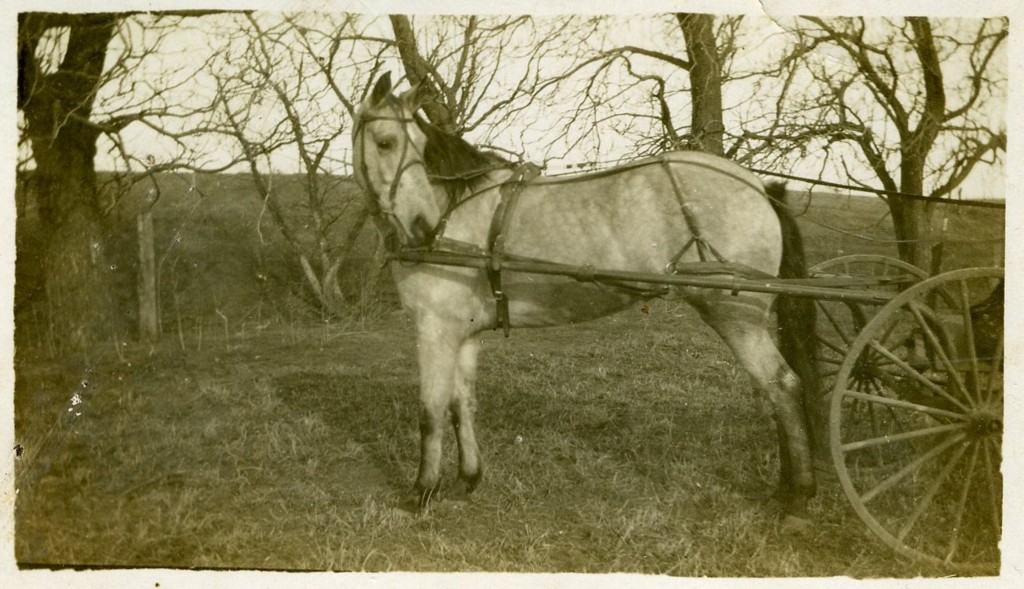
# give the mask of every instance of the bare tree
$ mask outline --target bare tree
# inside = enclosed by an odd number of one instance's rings
[[[749,134],[776,144],[780,152],[830,152],[850,179],[893,192],[936,197],[951,194],[980,162],[996,162],[1006,145],[1002,98],[1006,88],[1006,60],[1004,46],[1008,28],[1006,19],[831,19],[809,17],[798,20],[793,29],[797,39],[779,70],[790,88],[789,100],[769,130]],[[929,202],[889,195],[886,200],[892,214],[900,256],[907,261],[928,268]],[[869,169],[874,181],[863,175]]]
[[[547,60],[556,57],[559,46],[567,41],[566,33],[572,26],[573,18],[536,19],[526,16],[441,16],[422,19],[415,24],[409,16],[391,15],[390,20],[397,50],[407,78],[411,84],[422,84],[425,94],[424,111],[431,122],[447,132],[460,135],[477,132],[482,133],[481,141],[489,142],[508,133],[521,115],[537,104],[543,93]]]
[[[82,349],[95,335],[105,339],[125,326],[117,324],[116,303],[111,298],[114,276],[104,269],[104,247],[106,231],[93,163],[100,130],[91,120],[97,91],[103,80],[103,67],[108,45],[115,35],[120,18],[111,14],[65,15],[22,13],[19,17],[18,48],[18,106],[24,117],[23,137],[31,148],[35,167],[31,175],[30,189],[37,200],[43,247],[36,262],[43,266],[43,295],[46,307],[46,327],[53,335],[52,340]],[[60,43],[55,31],[63,33],[66,39],[63,55],[57,58]]]
[[[678,13],[656,17],[597,17],[578,24],[571,32],[576,38],[562,57],[572,65],[545,81],[544,87],[558,87],[571,96],[575,106],[562,112],[563,126],[580,130],[566,147],[591,151],[600,160],[602,152],[627,152],[626,158],[674,149],[694,149],[731,157],[744,145],[742,141],[731,141],[726,129],[722,90],[733,78],[732,68],[743,18],[704,14]],[[606,145],[610,136],[618,139],[614,145]]]
[[[722,84],[721,73],[723,57],[719,52],[714,30],[714,17],[707,14],[680,13],[675,15],[684,37],[688,59],[686,63],[690,79],[692,104],[691,109],[690,142],[692,148],[719,155],[724,155],[723,137],[724,131],[722,105]]]
[[[23,267],[31,256],[41,268],[41,289],[20,298],[35,305],[38,322],[23,327],[45,329],[56,352],[69,346],[83,351],[96,340],[120,340],[131,331],[118,285],[132,280],[111,258],[108,213],[113,207],[111,192],[101,189],[95,170],[98,143],[104,138],[127,156],[119,134],[131,123],[152,121],[159,117],[183,119],[198,113],[175,108],[172,96],[188,76],[159,75],[143,82],[130,75],[155,54],[168,33],[176,29],[182,18],[206,13],[186,12],[136,15],[131,13],[89,14],[20,13],[18,20],[18,108],[22,115],[21,144],[32,155],[18,164],[27,172],[30,196],[38,203],[39,247],[19,251],[19,262]]]
[[[380,69],[386,52],[393,46],[391,40],[368,37],[360,28],[364,19],[354,14],[334,15],[245,15],[237,29],[241,50],[216,65],[218,126],[238,147],[273,226],[280,231],[302,269],[306,284],[321,309],[335,318],[351,315],[351,306],[372,293],[378,264],[354,258],[354,250],[369,217],[367,208],[346,177],[349,124],[360,96],[350,95],[368,85],[367,79]],[[275,185],[274,161],[285,156],[301,173],[299,204]],[[346,290],[339,281],[344,274],[357,279],[349,266],[362,263],[370,274],[357,277],[372,288],[350,286]]]
[[[374,45],[370,36],[347,26],[348,16],[335,29],[322,18],[267,16],[276,28],[262,30],[255,18],[243,15],[204,19],[185,19],[205,13],[82,15],[24,14],[19,17],[19,107],[23,115],[22,141],[29,156],[21,164],[29,183],[40,221],[39,254],[19,241],[19,269],[35,269],[27,261],[37,255],[43,267],[39,290],[31,292],[19,280],[19,300],[32,309],[56,350],[67,343],[84,350],[90,341],[121,339],[132,331],[129,294],[135,278],[127,265],[114,263],[109,218],[118,198],[142,181],[151,183],[149,206],[159,197],[163,173],[181,171],[217,173],[241,163],[249,165],[270,218],[291,244],[313,294],[325,310],[338,309],[344,298],[337,282],[366,218],[359,199],[338,200],[340,180],[326,172],[344,173],[347,157],[343,145],[355,100],[345,94],[368,83],[346,79],[355,70],[371,75],[379,66],[383,49],[359,50]],[[287,149],[303,173],[306,219],[297,219],[277,206],[281,191],[274,191],[270,157]],[[98,146],[107,146],[120,167],[105,187],[94,171]],[[151,303],[140,320],[150,337],[157,331]],[[250,32],[245,35],[227,34],[233,21]],[[138,142],[139,134],[155,139],[152,151]],[[342,217],[353,220],[347,233],[338,229]],[[153,303],[153,285],[139,295]],[[152,253],[140,244],[141,258],[153,260]],[[223,77],[230,71],[241,72],[232,81]],[[339,211],[342,202],[358,211]],[[358,56],[368,68],[353,67]],[[153,226],[139,218],[140,229]],[[366,292],[353,286],[348,292]]]

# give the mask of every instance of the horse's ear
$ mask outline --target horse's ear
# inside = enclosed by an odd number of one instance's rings
[[[401,95],[399,99],[404,106],[411,112],[416,112],[422,106],[426,93],[426,86],[423,82],[419,82]]]
[[[390,95],[392,86],[391,79],[391,72],[389,71],[381,75],[377,81],[372,91],[370,99],[370,104],[375,106],[379,104]]]

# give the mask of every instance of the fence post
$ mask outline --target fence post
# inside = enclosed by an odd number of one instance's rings
[[[156,200],[152,190],[137,217],[137,227],[139,247],[139,261],[140,265],[138,289],[139,303],[139,327],[142,338],[150,342],[158,341],[160,334],[159,309],[157,302],[156,272],[154,238],[152,210]]]
[[[931,247],[931,256],[929,272],[930,277],[940,274],[942,268],[944,244],[945,235],[948,227],[948,217],[943,217],[942,228],[937,242]]]

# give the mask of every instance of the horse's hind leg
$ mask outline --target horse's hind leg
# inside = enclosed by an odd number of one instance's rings
[[[454,395],[450,403],[451,419],[458,444],[459,462],[459,475],[466,485],[466,492],[472,492],[479,482],[482,474],[482,466],[475,434],[473,415],[475,407],[475,397],[474,393],[479,342],[476,336],[471,336],[460,346],[454,384]]]
[[[773,405],[780,446],[780,494],[785,497],[787,516],[785,525],[797,525],[807,519],[807,500],[815,494],[815,482],[807,428],[800,400],[800,382],[795,373],[788,367],[773,341],[769,329],[768,312],[769,298],[744,293],[739,296],[722,296],[692,300],[706,322],[722,337],[744,369],[767,395]]]

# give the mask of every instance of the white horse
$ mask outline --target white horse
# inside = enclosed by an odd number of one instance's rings
[[[416,322],[421,387],[421,456],[412,503],[421,509],[440,486],[442,443],[446,419],[450,417],[458,441],[460,477],[471,491],[481,479],[482,466],[473,417],[479,333],[487,329],[556,325],[599,318],[660,292],[637,283],[581,281],[564,276],[502,271],[502,260],[541,260],[578,266],[661,273],[700,268],[708,272],[759,275],[800,276],[804,259],[792,219],[774,208],[763,183],[746,170],[722,158],[695,152],[668,153],[604,172],[559,178],[531,178],[535,169],[518,167],[433,127],[417,114],[421,98],[416,88],[394,97],[389,76],[383,75],[359,110],[353,126],[353,170],[392,253],[452,249],[477,256],[480,268],[404,262],[390,264],[401,300]],[[770,318],[773,295],[686,287],[678,290],[730,347],[738,361],[773,403],[779,435],[781,463],[780,491],[787,501],[787,523],[806,523],[806,502],[816,489],[808,433],[800,398],[800,381],[774,343]],[[780,327],[788,324],[780,307]]]

